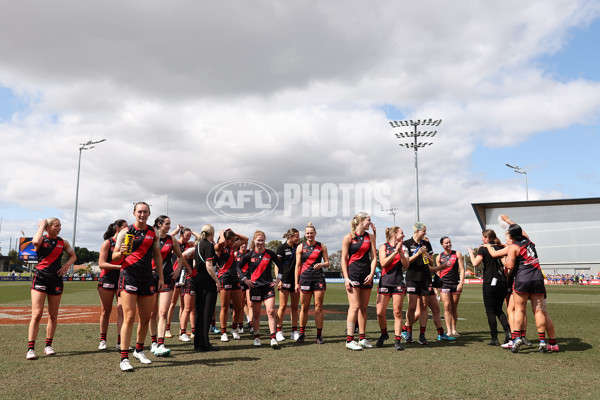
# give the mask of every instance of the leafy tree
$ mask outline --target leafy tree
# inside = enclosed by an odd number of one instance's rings
[[[277,240],[271,240],[266,244],[266,248],[275,252],[280,245],[281,247],[282,241],[278,240]]]
[[[342,270],[341,265],[341,250],[338,250],[337,252],[329,254],[329,258],[330,264],[328,270],[333,271],[340,271]]]
[[[23,261],[18,258],[18,251],[13,249],[14,250],[10,250],[8,254],[9,260],[10,265],[16,265],[21,266],[23,265]]]

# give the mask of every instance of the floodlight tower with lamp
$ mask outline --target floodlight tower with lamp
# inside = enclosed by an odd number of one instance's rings
[[[440,125],[442,121],[441,119],[434,120],[431,118],[427,120],[414,120],[394,121],[390,121],[390,125],[394,128],[403,128],[412,126],[414,131],[408,131],[397,133],[395,134],[398,139],[408,139],[409,142],[400,143],[399,145],[408,149],[413,149],[415,158],[415,171],[416,193],[416,222],[420,221],[419,200],[418,167],[418,149],[434,144],[430,142],[421,142],[420,139],[424,137],[433,138],[437,133],[437,131],[419,131],[418,126],[429,126],[436,127]]]
[[[77,176],[76,191],[76,198],[75,205],[74,218],[73,237],[71,245],[75,252],[76,233],[76,229],[78,208],[78,199],[80,176],[80,172],[81,158],[82,150],[94,149],[94,145],[105,141],[107,139],[103,139],[98,141],[93,141],[91,140],[85,143],[80,144],[79,151],[79,156]],[[73,273],[73,266],[70,267],[70,273]]]
[[[527,172],[523,169],[517,166],[514,166],[507,163],[506,166],[514,170],[514,172],[520,174],[524,175],[525,179],[526,191],[526,198],[527,202],[529,200],[528,193],[528,185]]]

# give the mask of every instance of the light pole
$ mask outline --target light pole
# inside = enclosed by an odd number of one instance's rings
[[[394,226],[396,226],[396,221],[395,217],[396,215],[396,211],[399,209],[397,208],[391,208],[387,209],[382,209],[383,212],[387,212],[389,216],[390,215],[393,215],[394,222]]]
[[[76,233],[77,216],[78,208],[78,197],[79,187],[80,175],[81,155],[83,150],[93,149],[94,145],[105,141],[107,139],[103,139],[98,141],[93,141],[91,140],[84,144],[80,144],[79,151],[79,156],[77,177],[76,192],[76,198],[75,205],[74,218],[73,237],[71,245],[72,245],[73,251],[75,251]],[[73,266],[70,267],[70,273],[74,272],[73,271]]]
[[[415,130],[413,132],[407,131],[395,134],[397,138],[406,139],[414,139],[410,142],[400,143],[399,145],[414,150],[415,162],[416,201],[416,222],[420,221],[419,202],[418,166],[418,149],[431,145],[431,142],[420,142],[418,138],[425,137],[433,138],[437,133],[437,131],[418,131],[418,126],[440,126],[442,119],[434,120],[430,119],[426,120],[416,120],[394,121],[390,121],[390,125],[394,128],[399,128],[412,126]]]
[[[527,174],[525,170],[517,166],[515,166],[508,164],[504,164],[508,167],[514,170],[515,173],[522,174],[525,176],[526,194],[526,198],[527,202],[529,200],[528,193],[528,185]]]

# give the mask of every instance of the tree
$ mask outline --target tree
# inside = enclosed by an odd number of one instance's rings
[[[282,241],[278,240],[271,240],[273,241],[269,241],[266,245],[266,248],[275,252],[282,243]]]
[[[99,257],[99,252],[91,251],[86,248],[81,248],[75,245],[75,253],[77,258],[75,263],[79,265],[93,262],[97,262]],[[67,253],[63,253],[62,260],[63,265],[67,261],[68,257]]]
[[[10,250],[8,254],[9,260],[10,265],[16,265],[21,266],[23,265],[23,261],[18,258],[18,251],[13,249],[14,250]]]
[[[338,250],[337,252],[330,254],[329,255],[330,266],[329,266],[328,270],[333,271],[340,271],[342,270],[341,265],[341,250]]]

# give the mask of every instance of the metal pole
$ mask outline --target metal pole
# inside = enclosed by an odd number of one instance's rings
[[[526,198],[527,202],[529,200],[528,193],[528,183],[527,174],[528,173],[524,172],[526,187]]]
[[[417,126],[415,123],[414,128],[414,142],[415,164],[415,171],[416,193],[416,221],[414,222],[419,222],[420,220],[419,203],[419,190],[418,167],[418,157],[417,134]]]
[[[76,234],[77,215],[78,209],[78,193],[79,191],[80,173],[81,157],[82,151],[84,147],[80,147],[79,150],[78,173],[77,171],[76,197],[74,216],[73,238],[71,243],[73,250],[75,250]],[[71,266],[71,274],[73,271],[73,266]]]

